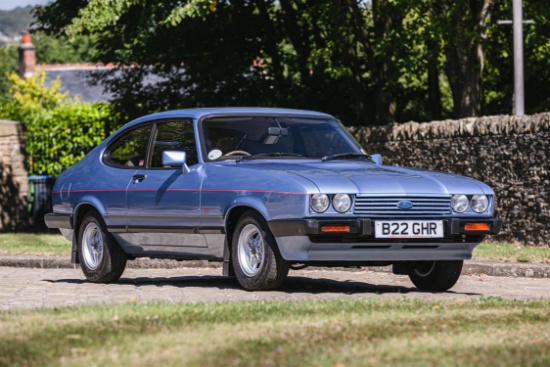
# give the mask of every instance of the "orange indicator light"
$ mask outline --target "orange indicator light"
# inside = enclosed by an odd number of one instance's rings
[[[350,231],[350,227],[349,225],[341,224],[328,224],[326,225],[322,225],[321,228],[321,232],[326,233],[344,232],[346,233]]]
[[[488,231],[489,229],[489,224],[487,223],[466,223],[464,228],[466,232],[467,231]]]

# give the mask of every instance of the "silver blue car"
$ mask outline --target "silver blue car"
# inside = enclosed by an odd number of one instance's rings
[[[72,243],[72,262],[79,263],[86,278],[94,282],[116,282],[122,274],[128,261],[140,257],[223,261],[223,275],[235,277],[246,290],[275,289],[283,283],[290,270],[310,266],[344,267],[393,265],[393,273],[408,275],[417,288],[427,291],[445,291],[456,285],[465,259],[469,259],[475,246],[487,235],[499,233],[502,221],[494,218],[495,198],[493,190],[482,182],[454,174],[384,165],[379,155],[369,155],[332,115],[311,111],[259,108],[213,108],[169,111],[145,116],[126,124],[80,161],[59,175],[53,190],[53,211],[44,218],[49,228],[58,228]]]

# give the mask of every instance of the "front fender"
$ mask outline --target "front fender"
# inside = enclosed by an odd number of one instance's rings
[[[225,211],[225,224],[227,229],[227,221],[230,216],[232,211],[236,208],[244,207],[248,207],[257,211],[263,216],[266,221],[270,221],[272,218],[264,202],[260,198],[252,197],[238,197],[233,200]]]

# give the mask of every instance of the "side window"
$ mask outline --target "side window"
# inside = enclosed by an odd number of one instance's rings
[[[162,153],[165,151],[182,151],[186,152],[186,161],[187,165],[191,166],[199,162],[198,160],[192,121],[190,120],[180,120],[178,121],[171,121],[158,124],[154,143],[153,143],[151,159],[151,168],[162,168]]]
[[[146,163],[146,152],[152,126],[148,125],[133,130],[127,133],[112,144],[107,154],[107,162],[113,165],[128,167],[144,167]]]

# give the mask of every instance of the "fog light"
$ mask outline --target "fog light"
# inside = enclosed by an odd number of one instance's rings
[[[340,224],[326,224],[321,226],[321,232],[326,233],[349,233],[350,229],[350,225]]]
[[[466,223],[464,227],[464,230],[467,231],[489,231],[489,223]]]

